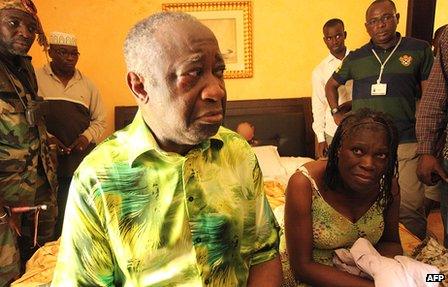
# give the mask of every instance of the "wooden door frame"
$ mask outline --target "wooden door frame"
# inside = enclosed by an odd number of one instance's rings
[[[406,36],[408,36],[427,41],[431,44],[434,28],[434,24],[436,5],[436,0],[408,0],[406,30]]]

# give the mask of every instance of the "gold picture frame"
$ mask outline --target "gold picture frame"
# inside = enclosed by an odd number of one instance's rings
[[[162,4],[162,11],[173,11],[184,12],[192,15],[213,31],[217,39],[226,64],[226,69],[224,73],[224,77],[229,79],[236,78],[249,78],[253,76],[252,52],[252,10],[251,1],[228,1],[224,2],[207,2],[185,3],[174,3]]]

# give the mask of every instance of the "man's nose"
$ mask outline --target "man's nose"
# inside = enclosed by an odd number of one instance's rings
[[[225,97],[226,93],[224,82],[219,78],[212,74],[206,79],[207,81],[205,88],[202,91],[202,96],[203,100],[220,101]]]
[[[382,27],[386,26],[386,20],[382,19],[379,19],[376,26],[378,29],[378,27]]]
[[[29,39],[34,37],[36,33],[29,31],[32,30],[30,26],[29,28],[26,24],[23,24],[19,25],[19,34],[25,38]]]

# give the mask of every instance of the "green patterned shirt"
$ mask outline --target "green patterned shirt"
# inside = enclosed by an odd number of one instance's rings
[[[235,133],[222,127],[214,137],[203,142],[185,156],[162,151],[138,112],[133,123],[123,130],[117,132],[96,148],[83,162],[75,173],[70,189],[59,255],[52,286],[206,286],[245,286],[251,266],[273,259],[278,255],[278,227],[263,191],[262,176],[256,158],[247,142]]]

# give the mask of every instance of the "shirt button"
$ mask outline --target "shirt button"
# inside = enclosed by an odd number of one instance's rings
[[[197,244],[201,243],[201,238],[196,238],[195,241],[196,245]]]
[[[204,282],[207,286],[210,282],[209,279],[205,279]]]
[[[188,201],[192,202],[194,199],[193,195],[192,197],[191,195],[189,198],[188,196]]]

